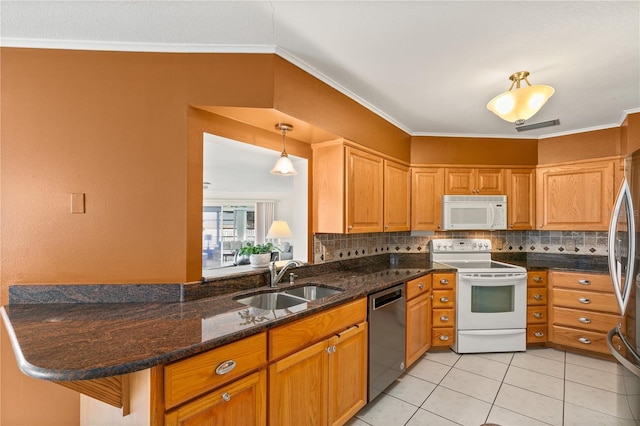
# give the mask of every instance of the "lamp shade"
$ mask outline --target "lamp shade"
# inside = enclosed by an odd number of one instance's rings
[[[291,161],[285,152],[283,152],[280,158],[276,162],[271,172],[272,174],[281,175],[296,175],[297,173]]]
[[[267,234],[266,238],[272,239],[287,238],[292,238],[292,233],[286,221],[282,220],[275,220],[271,225]]]
[[[509,90],[495,97],[487,104],[487,108],[498,116],[506,121],[513,122],[517,124],[521,124],[536,114],[547,101],[554,93],[554,88],[546,85],[531,85],[528,80],[529,71],[520,71],[511,75],[509,78],[512,82],[511,86]],[[522,80],[528,85],[521,88]]]

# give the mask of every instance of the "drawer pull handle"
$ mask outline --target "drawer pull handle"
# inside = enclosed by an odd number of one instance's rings
[[[440,318],[440,320],[444,322],[449,321],[449,317],[446,315],[442,315]]]
[[[231,397],[229,393],[226,392],[222,394],[222,398],[223,400],[228,402],[229,400],[230,402]]]
[[[232,360],[229,360],[222,363],[217,367],[215,371],[217,375],[222,375],[226,374],[230,372],[235,368],[236,364],[236,362]]]
[[[441,297],[440,300],[440,302],[446,303],[449,302],[449,298],[447,297]]]
[[[423,287],[425,287],[423,283],[419,283],[418,288],[421,290],[425,288]]]
[[[541,300],[543,299],[543,295],[539,294],[535,294],[534,297],[535,300]]]
[[[543,278],[541,277],[537,276],[533,278],[533,281],[538,283],[543,281]]]
[[[534,333],[534,336],[537,337],[542,337],[544,336],[544,332],[540,331],[538,331]]]
[[[544,317],[544,314],[540,312],[535,312],[533,315],[534,317],[539,319]]]
[[[583,297],[578,299],[580,303],[585,304],[590,304],[591,302],[592,301],[588,298],[585,298]]]
[[[445,285],[449,284],[449,280],[447,279],[441,279],[440,282],[440,284]]]
[[[590,344],[591,342],[591,340],[587,338],[583,337],[581,337],[577,340],[581,343],[586,344]]]
[[[584,317],[580,317],[579,319],[578,317],[578,321],[584,324],[590,324],[591,322],[592,321],[588,318]]]
[[[442,335],[438,338],[442,341],[447,341],[449,340],[449,336],[445,335]]]
[[[582,285],[589,285],[591,284],[590,280],[583,279],[579,279],[581,280],[578,280],[578,283]]]

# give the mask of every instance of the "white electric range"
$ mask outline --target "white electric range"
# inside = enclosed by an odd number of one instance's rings
[[[430,260],[456,269],[456,306],[455,337],[452,349],[458,353],[501,352],[526,351],[527,277],[526,268],[492,260],[491,255],[491,239],[439,239],[430,241]]]

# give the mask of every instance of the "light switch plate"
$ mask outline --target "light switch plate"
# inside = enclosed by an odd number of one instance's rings
[[[85,193],[71,193],[71,214],[85,214]]]

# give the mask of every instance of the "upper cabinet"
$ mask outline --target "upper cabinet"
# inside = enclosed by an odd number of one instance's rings
[[[566,163],[550,166],[542,166],[537,169],[537,180],[536,211],[537,229],[544,230],[583,230],[604,231],[608,229],[610,217],[609,213],[614,203],[615,194],[617,189],[616,184],[621,179],[621,174],[615,172],[620,168],[620,160],[616,158],[603,160]]]
[[[509,230],[530,230],[535,228],[535,169],[506,169],[506,176],[507,208],[507,225]]]
[[[439,167],[414,167],[411,172],[412,179],[411,190],[411,230],[440,230],[442,221],[442,196],[444,193],[444,169]]]
[[[313,210],[314,232],[327,233],[361,233],[410,230],[410,175],[408,167],[375,154],[346,144],[341,140],[313,146]]]
[[[504,182],[504,169],[500,168],[464,168],[446,168],[444,172],[445,174],[445,186],[444,193],[448,195],[505,195]]]

